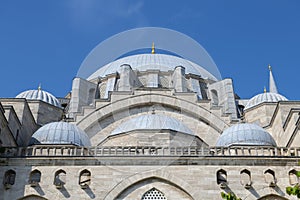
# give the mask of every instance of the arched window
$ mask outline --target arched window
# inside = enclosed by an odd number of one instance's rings
[[[223,190],[226,186],[227,184],[227,172],[225,170],[221,169],[217,171],[216,176],[217,180],[217,184],[220,185],[220,186]]]
[[[61,169],[55,172],[54,180],[54,184],[58,189],[63,187],[63,186],[66,182],[66,172],[63,170]]]
[[[251,178],[251,172],[249,170],[245,169],[241,171],[240,174],[240,183],[247,189],[249,189],[250,188],[252,183]]]
[[[265,182],[269,184],[270,187],[275,187],[276,185],[276,181],[275,172],[273,170],[269,169],[265,171],[264,174],[265,178]]]
[[[84,189],[86,188],[90,185],[91,181],[91,173],[90,171],[85,169],[86,170],[81,171],[79,177],[79,185],[82,186],[80,187]]]
[[[14,186],[15,181],[16,173],[15,171],[10,169],[11,170],[6,171],[4,175],[3,183],[6,189],[9,189],[13,184]]]
[[[164,194],[155,188],[153,188],[151,189],[145,193],[144,194],[141,199],[142,200],[165,200],[167,199]]]
[[[219,105],[219,101],[218,94],[216,90],[211,90],[211,94],[212,102],[213,105],[218,106]]]
[[[298,172],[294,169],[293,169],[289,171],[289,179],[290,185],[295,185],[299,183],[299,177],[297,175]]]
[[[41,172],[38,170],[37,169],[33,170],[30,174],[29,179],[29,184],[33,187],[37,186],[41,179]]]

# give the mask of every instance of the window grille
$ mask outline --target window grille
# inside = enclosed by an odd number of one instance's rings
[[[152,189],[148,191],[143,195],[141,200],[165,200],[167,199],[164,194],[155,188],[152,188]]]

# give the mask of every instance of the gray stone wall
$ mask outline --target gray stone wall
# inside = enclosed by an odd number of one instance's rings
[[[21,125],[20,135],[22,135],[22,139],[24,143],[24,146],[26,146],[29,142],[32,134],[37,130],[39,126],[36,123],[29,106],[26,100],[24,99],[0,99],[0,102],[5,106],[12,106],[14,110],[18,117],[19,121],[20,121],[22,126]]]
[[[51,122],[61,121],[63,114],[63,109],[50,104],[46,103],[42,101],[34,100],[28,100],[28,104],[33,115],[35,119],[37,124],[41,126]]]
[[[72,86],[72,93],[70,102],[70,106],[69,111],[70,117],[73,117],[74,113],[81,112],[82,110],[82,106],[84,106],[92,104],[94,101],[96,92],[97,84],[90,82],[84,79],[78,78],[74,78]]]
[[[5,110],[0,102],[0,147],[5,146],[17,146],[17,144],[12,132],[11,131],[8,125],[8,122],[5,115]]]
[[[206,164],[190,165],[197,160],[192,158],[186,159],[179,159],[174,166],[169,160],[167,165],[159,165],[153,164],[166,159],[157,157],[149,158],[150,163],[141,158],[127,157],[129,158],[119,159],[118,163],[123,163],[122,166],[118,165],[102,165],[106,162],[104,158],[92,159],[86,158],[83,165],[78,164],[80,161],[75,158],[69,159],[58,158],[54,160],[42,159],[36,159],[33,161],[21,159],[12,159],[9,166],[0,166],[2,176],[6,170],[13,169],[16,173],[16,180],[10,189],[5,189],[3,185],[0,186],[0,191],[3,199],[17,199],[27,195],[34,194],[49,199],[140,199],[142,195],[151,189],[155,188],[162,192],[168,199],[193,199],[197,200],[216,199],[221,199],[220,192],[233,192],[240,198],[248,200],[253,200],[267,195],[272,194],[284,197],[288,199],[296,199],[289,196],[285,193],[285,187],[290,185],[288,172],[293,169],[299,169],[296,159],[288,161],[284,159],[277,159],[276,163],[265,159],[255,158],[256,162],[250,158],[247,160],[236,157],[232,157],[228,159],[212,158],[207,159]],[[79,183],[79,178],[80,172],[85,169],[91,171],[91,181],[86,189],[82,189]],[[62,169],[66,172],[65,183],[62,188],[59,189],[53,184],[55,172]],[[32,187],[28,182],[30,172],[36,169],[41,172],[41,180],[36,187]],[[246,189],[243,183],[241,173],[244,169],[250,171],[250,187]],[[217,173],[221,170],[226,173],[226,183],[222,184],[217,184]],[[270,186],[270,181],[272,181],[266,171],[271,170],[275,173],[275,186]],[[136,163],[137,159],[142,162],[145,164],[140,164]],[[90,161],[95,162],[92,166]]]
[[[12,106],[4,106],[6,120],[8,121],[8,126],[12,134],[18,145],[19,146],[25,146],[28,144],[24,144],[28,141],[24,141],[24,139],[20,132],[21,128],[21,124]]]
[[[212,106],[222,106],[223,113],[226,114],[230,115],[232,120],[237,120],[237,109],[235,100],[235,96],[233,88],[232,80],[230,79],[224,79],[224,80],[210,84],[208,85],[209,95],[211,100],[212,98]]]
[[[253,108],[252,108],[245,110],[245,121],[249,123],[254,123],[262,127],[268,126],[270,123],[277,105],[277,103],[263,103]]]

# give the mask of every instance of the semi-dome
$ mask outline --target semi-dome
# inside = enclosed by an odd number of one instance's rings
[[[266,102],[272,102],[285,101],[289,100],[287,98],[277,93],[265,92],[267,93],[262,93],[255,96],[250,99],[246,105],[245,108],[246,109],[253,107],[261,103]]]
[[[71,144],[79,146],[91,146],[91,144],[89,138],[86,133],[77,127],[76,125],[65,122],[53,122],[43,126],[40,128],[33,134],[29,145],[40,144]]]
[[[48,92],[44,91],[40,89],[36,89],[38,90],[28,90],[21,93],[16,96],[16,98],[23,98],[33,100],[40,100],[55,106],[60,107],[60,104],[57,98]]]
[[[218,79],[214,76],[204,68],[190,61],[176,56],[163,54],[139,54],[131,56],[121,58],[106,65],[98,69],[98,70],[88,77],[88,81],[89,80],[100,77],[104,77],[109,74],[114,74],[112,73],[120,72],[120,66],[124,64],[130,65],[133,70],[143,71],[152,70],[168,71],[173,70],[178,66],[184,66],[186,74],[190,74],[189,73],[201,76],[203,78],[207,78],[216,81]]]
[[[240,124],[234,125],[226,129],[219,138],[216,144],[216,146],[222,146],[226,147],[231,146],[276,146],[276,142],[275,141],[269,133],[259,126],[255,124],[245,123],[244,124]]]
[[[111,135],[115,135],[123,133],[125,133],[136,130],[172,130],[174,131],[188,134],[193,135],[193,132],[187,127],[182,123],[176,119],[168,116],[157,114],[145,114],[147,115],[143,115],[136,117],[124,122],[120,125],[113,131],[112,131]]]

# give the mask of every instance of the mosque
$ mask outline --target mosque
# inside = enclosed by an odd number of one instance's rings
[[[286,187],[298,187],[299,183],[298,175],[300,152],[300,101],[290,101],[278,92],[271,65],[269,68],[269,88],[260,94],[253,95],[252,99],[244,99],[235,93],[232,79],[222,79],[214,62],[202,46],[186,35],[169,29],[151,28],[139,28],[120,33],[104,41],[94,48],[82,63],[79,71],[72,83],[72,90],[63,98],[56,97],[40,87],[35,90],[22,91],[14,98],[0,98],[0,199],[7,200],[85,199],[110,200],[116,199],[137,200],[217,200],[228,194],[244,200],[278,200],[297,199],[297,197],[286,193]],[[150,50],[142,53],[133,50],[146,48]]]

